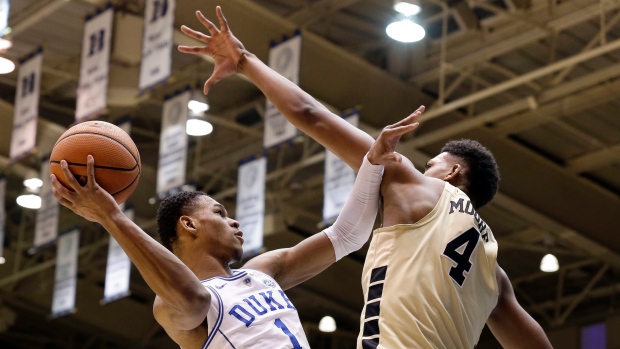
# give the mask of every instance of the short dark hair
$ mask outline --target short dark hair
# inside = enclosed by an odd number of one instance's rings
[[[464,161],[467,168],[466,174],[467,190],[466,194],[469,196],[474,208],[479,208],[490,202],[498,191],[500,176],[497,164],[493,155],[488,149],[476,141],[468,139],[450,141],[444,145],[441,151],[457,157]]]
[[[162,245],[174,253],[173,247],[178,239],[176,228],[177,222],[182,215],[188,214],[192,207],[197,201],[196,199],[201,196],[209,196],[205,193],[200,191],[184,191],[170,196],[162,201],[158,209],[156,221],[157,220],[158,231]]]

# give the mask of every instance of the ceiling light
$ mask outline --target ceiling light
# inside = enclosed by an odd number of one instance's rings
[[[2,57],[0,57],[0,74],[6,74],[11,72],[14,71],[15,67],[15,65],[12,61]]]
[[[323,332],[334,332],[336,329],[336,323],[333,317],[329,316],[325,316],[320,320],[319,325],[319,330]]]
[[[191,111],[191,115],[196,116],[202,116],[205,112],[209,110],[209,105],[206,96],[201,92],[197,89],[193,89],[190,100],[188,103],[188,107]]]
[[[193,136],[202,136],[210,134],[213,130],[213,126],[207,121],[201,118],[191,118],[187,120],[186,127],[186,134]]]
[[[41,197],[37,195],[33,194],[25,194],[18,196],[16,200],[18,205],[19,205],[26,208],[33,209],[39,209],[41,206]]]
[[[386,33],[393,39],[402,42],[406,42],[406,43],[418,41],[425,37],[425,32],[424,28],[408,19],[403,20],[394,22],[388,25],[386,29]]]
[[[0,51],[5,51],[11,48],[12,46],[12,42],[6,39],[2,38],[0,38]]]
[[[421,10],[421,8],[418,3],[418,2],[414,0],[404,1],[396,0],[393,6],[394,10],[408,17],[411,16],[418,14]]]
[[[540,270],[544,272],[556,272],[559,268],[559,264],[558,260],[553,254],[549,253],[550,254],[547,254],[542,258],[540,266]]]
[[[32,190],[36,190],[41,187],[42,187],[43,183],[43,182],[41,179],[37,178],[30,178],[23,181],[23,185],[28,188]]]
[[[0,256],[0,264],[4,264],[6,262],[5,258]]]

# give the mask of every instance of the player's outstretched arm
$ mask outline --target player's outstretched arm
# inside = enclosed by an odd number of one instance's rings
[[[510,281],[505,272],[497,265],[497,274],[499,290],[499,297],[498,302],[486,323],[503,348],[510,349],[526,349],[530,348],[545,349],[551,349],[553,348],[541,326],[525,311],[517,301]]]
[[[185,34],[203,42],[207,46],[179,46],[179,51],[191,54],[205,54],[212,57],[215,61],[215,67],[212,75],[205,84],[204,90],[206,94],[212,86],[220,80],[236,73],[242,73],[253,82],[288,120],[303,132],[307,134],[342,159],[357,172],[361,164],[363,157],[368,151],[373,143],[372,137],[347,122],[338,116],[334,114],[299,87],[270,68],[245,49],[242,43],[233,35],[219,6],[216,11],[220,24],[219,29],[198,11],[196,14],[199,20],[210,33],[207,35],[184,26],[181,29]]]
[[[384,165],[401,162],[401,155],[392,151],[402,135],[413,130],[419,125],[416,121],[420,114],[414,114],[396,124],[386,127],[382,132],[373,146],[368,156],[364,156],[361,167],[351,193],[334,225],[308,238],[291,248],[272,251],[255,258],[247,263],[246,267],[261,270],[274,277],[283,289],[288,289],[311,278],[324,270],[336,261],[362,247],[369,237],[373,227],[379,203],[379,192]]]
[[[196,328],[205,320],[210,304],[210,295],[190,269],[185,266],[178,258],[126,217],[111,195],[104,190],[96,183],[94,173],[94,158],[89,155],[87,161],[88,181],[84,188],[79,184],[69,169],[66,161],[61,161],[61,168],[72,190],[63,186],[54,175],[51,175],[54,194],[59,202],[87,220],[100,223],[117,241],[136,266],[149,286],[157,295],[161,301],[156,303],[155,315],[166,329],[189,330]]]

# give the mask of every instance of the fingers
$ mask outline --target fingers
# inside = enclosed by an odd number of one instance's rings
[[[421,115],[425,108],[426,107],[422,106],[415,111],[407,117],[396,123],[392,125],[391,125],[387,127],[393,128],[391,127],[396,127],[407,124],[410,124],[416,121]]]
[[[196,15],[198,19],[208,30],[211,35],[214,35],[219,32],[218,28],[199,11],[198,12],[197,10]]]
[[[83,188],[82,187],[76,179],[69,169],[67,162],[65,160],[61,160],[61,168],[66,180],[70,186],[74,191],[80,190]]]
[[[198,31],[192,29],[184,25],[181,26],[181,31],[186,35],[190,37],[192,37],[201,41],[205,43],[206,44],[208,44],[211,37]]]
[[[55,175],[52,174],[50,177],[53,187],[52,186],[53,193],[56,198],[60,203],[65,202],[66,206],[73,203],[73,200],[76,194],[65,187],[59,182]]]
[[[95,180],[95,170],[94,159],[92,155],[88,155],[87,160],[87,176],[88,180],[87,181],[87,185],[90,189],[94,188],[97,184]]]
[[[195,54],[207,54],[209,48],[205,47],[193,46],[189,46],[179,45],[178,48],[179,51],[184,53]]]
[[[206,96],[207,95],[211,87],[221,80],[217,75],[216,76],[217,71],[214,71],[214,72],[209,79],[205,82],[203,92]]]
[[[220,30],[223,31],[229,31],[229,27],[227,21],[224,16],[223,14],[220,6],[217,6],[216,9],[216,14],[219,20],[220,26]]]

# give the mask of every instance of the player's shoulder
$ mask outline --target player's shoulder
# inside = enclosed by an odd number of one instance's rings
[[[217,276],[205,279],[200,281],[203,285],[207,285],[215,282],[216,283],[220,283],[223,281],[225,282],[237,280],[244,277],[248,275],[248,271],[244,269],[233,269],[232,272],[233,275],[229,276]]]

